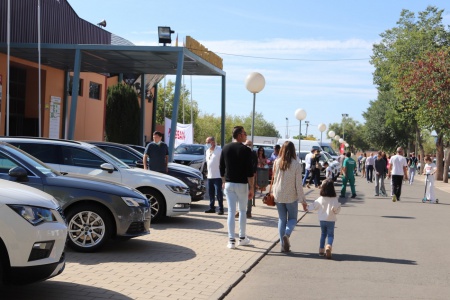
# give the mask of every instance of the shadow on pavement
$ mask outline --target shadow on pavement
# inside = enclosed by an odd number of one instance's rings
[[[51,280],[47,281],[23,286],[18,286],[0,287],[0,299],[23,299],[46,300],[75,299],[93,299],[98,298],[122,300],[130,300],[131,298],[117,292],[101,288],[66,282],[60,282]]]
[[[401,259],[394,259],[381,257],[369,256],[356,255],[348,254],[339,254],[333,253],[333,257],[332,257],[331,261],[358,261],[365,262],[388,263],[396,264],[413,265],[417,265],[416,261]],[[286,255],[292,257],[304,258],[319,259],[323,260],[327,258],[318,255],[318,253],[292,252],[288,254],[274,253],[270,253],[270,255]]]
[[[185,261],[195,258],[196,254],[192,249],[174,244],[136,239],[132,239],[128,241],[109,241],[100,251],[92,253],[84,253],[76,252],[66,247],[66,261],[69,263],[77,263],[85,265],[90,265],[115,262],[144,263],[160,263]]]
[[[399,216],[382,216],[381,217],[385,218],[389,218],[404,219],[416,219],[415,217]]]

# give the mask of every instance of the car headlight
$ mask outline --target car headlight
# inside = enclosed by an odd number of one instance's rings
[[[186,177],[189,181],[197,185],[199,185],[201,183],[201,179],[196,177]]]
[[[189,188],[187,188],[180,186],[170,185],[166,185],[167,188],[173,192],[179,194],[189,194]]]
[[[203,163],[203,160],[201,159],[197,160],[195,160],[191,161],[191,164],[194,164]]]
[[[53,214],[51,209],[34,206],[24,205],[7,205],[12,209],[31,224],[34,226],[47,222],[53,222],[57,221],[55,216]]]
[[[148,206],[148,201],[145,199],[139,198],[125,197],[121,197],[125,204],[131,207]]]

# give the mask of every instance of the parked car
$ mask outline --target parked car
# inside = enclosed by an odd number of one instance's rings
[[[321,168],[320,177],[323,178],[325,177],[325,169],[323,166],[324,162],[327,161],[332,170],[333,174],[333,180],[335,180],[339,177],[340,171],[340,164],[336,160],[332,159],[330,155],[327,153],[323,151],[320,152],[320,156],[319,163],[321,164]],[[305,158],[308,153],[310,153],[310,151],[301,151],[299,156],[302,164],[302,173],[305,174],[305,164],[306,166]]]
[[[321,142],[320,145],[322,147],[323,151],[327,152],[334,160],[337,160],[339,156],[334,150],[332,147],[332,144],[327,142]]]
[[[206,146],[202,144],[181,144],[175,148],[174,153],[174,157],[173,161],[176,163],[189,166],[197,169],[202,173],[205,178],[207,174],[207,169],[205,156],[206,150]]]
[[[69,228],[68,245],[76,251],[85,252],[95,251],[102,247],[110,237],[130,238],[149,234],[150,222],[150,209],[147,197],[138,191],[117,183],[109,182],[87,176],[57,172],[30,155],[11,145],[0,141],[0,178],[30,186],[51,194],[59,203],[66,216]]]
[[[184,182],[189,188],[192,201],[198,201],[203,199],[206,189],[202,174],[199,171],[189,167],[173,163],[168,163],[168,175],[175,177]],[[121,160],[131,167],[143,168],[142,158],[144,154],[126,145],[111,142],[85,141],[88,143],[95,145]]]
[[[58,203],[52,196],[36,189],[12,182],[0,180],[0,286],[10,284],[25,284],[48,279],[62,273],[65,267],[65,256],[64,252],[67,235],[67,228]]]
[[[136,168],[132,168],[107,152],[93,145],[84,142],[54,139],[36,138],[2,137],[0,140],[10,143],[34,156],[60,172],[81,174],[88,175],[105,180],[121,183],[125,185],[138,190],[146,196],[150,203],[152,222],[155,222],[167,216],[174,216],[186,214],[190,211],[191,198],[189,192],[189,188],[181,181],[171,176],[147,170]]]

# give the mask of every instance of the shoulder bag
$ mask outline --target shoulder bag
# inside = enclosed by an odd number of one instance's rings
[[[262,200],[264,204],[266,204],[268,206],[275,206],[275,201],[274,196],[271,191],[272,189],[273,182],[274,180],[274,176],[275,172],[272,172],[272,177],[269,191],[264,197]]]

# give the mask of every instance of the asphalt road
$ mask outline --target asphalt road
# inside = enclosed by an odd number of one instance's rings
[[[393,203],[390,198],[374,197],[374,187],[361,178],[357,178],[357,198],[343,201],[343,207],[336,223],[332,261],[318,256],[320,230],[317,213],[308,213],[299,222],[291,237],[291,254],[280,253],[280,246],[276,245],[230,292],[224,299],[450,299],[450,259],[448,254],[450,249],[449,230],[450,208],[449,193],[442,190],[436,191],[440,204],[421,203],[425,185],[420,177],[412,185],[404,184],[400,202]],[[316,192],[307,198],[312,201],[318,193]],[[387,191],[390,195],[390,188],[387,184]]]

